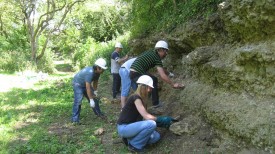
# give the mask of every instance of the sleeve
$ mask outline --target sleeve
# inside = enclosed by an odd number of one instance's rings
[[[120,58],[119,54],[117,52],[113,52],[111,58],[116,61],[118,61]]]
[[[156,58],[155,62],[155,66],[163,67],[163,64],[161,59],[160,58]]]
[[[89,71],[87,71],[89,72],[85,74],[85,82],[91,83],[93,79],[93,71],[91,70]]]

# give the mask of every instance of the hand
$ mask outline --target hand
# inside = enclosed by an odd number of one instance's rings
[[[98,96],[97,90],[95,90],[94,93],[95,96]]]
[[[158,118],[157,116],[156,122],[158,127],[162,127],[169,128],[173,121],[174,121],[176,120],[168,116],[159,116]]]
[[[177,83],[175,83],[174,85],[173,83],[173,88],[178,89],[185,88],[185,86],[181,84]]]
[[[93,99],[90,99],[90,105],[93,109],[95,107],[95,103]]]

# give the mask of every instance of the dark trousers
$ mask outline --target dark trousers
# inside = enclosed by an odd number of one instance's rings
[[[87,94],[86,87],[82,87],[77,83],[73,83],[74,99],[74,101],[72,111],[72,116],[71,121],[74,122],[78,122],[80,121],[80,117],[81,107],[83,97],[85,97],[89,103],[89,101],[90,101]],[[102,114],[99,105],[99,101],[98,99],[94,99],[95,103],[95,107],[91,109],[94,111],[95,115],[100,116]],[[93,91],[92,87],[91,90],[92,91]]]
[[[153,84],[154,88],[152,90],[152,104],[154,105],[158,105],[159,103],[158,87],[158,78],[154,76],[147,74],[146,75],[150,76],[153,80]],[[132,81],[137,84],[138,83],[136,83],[139,77],[143,75],[144,74],[141,74],[136,72],[130,71],[130,77],[131,81]],[[137,86],[133,86],[136,87],[137,89]],[[136,90],[135,88],[134,90]]]
[[[113,98],[116,98],[116,95],[120,92],[121,82],[121,78],[119,74],[117,73],[112,73],[113,77],[113,84],[112,88]]]

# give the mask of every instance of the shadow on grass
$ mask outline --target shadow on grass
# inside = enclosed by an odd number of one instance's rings
[[[73,70],[72,66],[70,65],[72,64],[63,63],[65,64],[56,64],[55,68],[59,71],[62,72],[72,72]]]

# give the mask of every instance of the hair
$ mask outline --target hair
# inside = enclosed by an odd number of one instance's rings
[[[159,52],[164,49],[166,48],[156,48],[155,51]]]
[[[93,70],[97,70],[97,67],[100,71],[102,68],[101,67],[97,65],[93,65]]]
[[[144,103],[147,101],[148,97],[149,94],[147,90],[148,88],[148,86],[143,84],[138,84],[137,91],[136,89],[135,94],[141,95],[140,96],[142,99],[143,104],[146,109],[147,107],[147,103]]]

